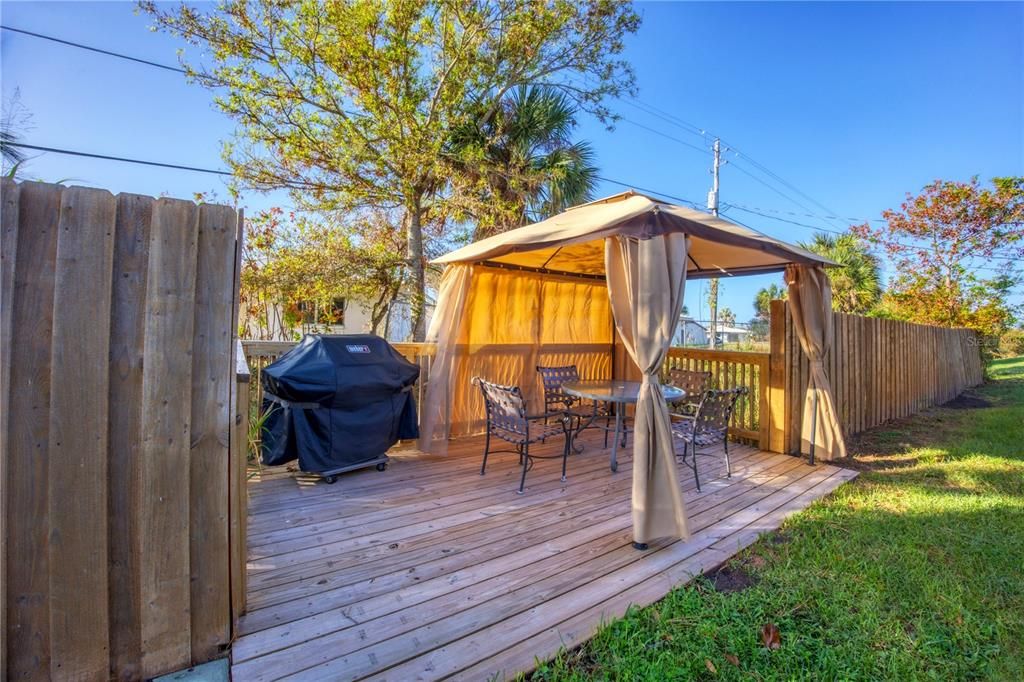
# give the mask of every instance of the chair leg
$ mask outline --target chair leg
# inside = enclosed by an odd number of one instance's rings
[[[563,423],[563,427],[565,430],[565,443],[563,453],[563,460],[561,481],[566,482],[567,459],[571,448],[572,439],[570,435],[574,432],[568,417]]]
[[[489,452],[490,438],[490,431],[488,430],[486,434],[485,441],[485,447],[481,469],[480,474],[482,477],[485,473],[486,463]]]
[[[696,489],[699,493],[701,491],[696,456],[696,444],[692,443],[692,450],[690,453],[690,465],[693,471]],[[684,454],[688,448],[684,448]],[[691,446],[688,442],[686,445]]]
[[[727,469],[727,477],[731,477],[731,467],[729,455],[728,439],[727,436],[723,443],[725,456],[725,460]]]
[[[525,445],[521,455],[522,463],[522,471],[520,485],[517,494],[523,494],[524,492],[525,481],[529,460],[528,449],[528,445]]]

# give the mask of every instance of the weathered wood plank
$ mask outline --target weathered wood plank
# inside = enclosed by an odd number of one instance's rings
[[[7,408],[8,415],[7,466],[7,544],[6,548],[7,610],[7,679],[29,679],[50,668],[50,630],[49,475],[50,375],[56,250],[62,186],[25,182],[20,188],[10,326],[17,332],[19,342],[10,344]]]
[[[0,676],[6,675],[7,647],[7,578],[6,557],[7,525],[7,475],[9,451],[9,414],[10,384],[9,380],[11,349],[14,333],[12,322],[15,265],[17,249],[18,221],[20,186],[4,177],[0,182],[0,545],[4,546],[0,559],[0,661]]]
[[[108,498],[109,520],[108,524],[110,620],[110,671],[117,679],[134,679],[140,677],[140,601],[138,576],[139,564],[139,538],[137,521],[140,507],[139,462],[141,453],[144,320],[153,198],[147,196],[123,194],[117,197],[118,205],[112,280],[109,363]]]
[[[153,209],[146,298],[142,411],[142,445],[139,465],[141,485],[140,498],[146,502],[140,508],[139,529],[142,673],[147,677],[167,672],[191,659],[190,614],[190,575],[189,508],[191,391],[198,210],[192,202],[159,199]]]
[[[191,599],[191,651],[194,660],[207,660],[218,654],[230,640],[231,611],[229,590],[224,587],[230,584],[229,510],[229,475],[228,460],[233,411],[229,398],[236,373],[233,366],[235,247],[237,213],[229,207],[205,204],[199,207],[192,349],[190,439],[190,480],[189,484]]]
[[[96,359],[109,356],[111,281],[117,202],[113,195],[99,190],[73,187],[63,191],[57,245],[53,308],[49,442],[49,511],[51,676],[56,679],[105,680],[109,674],[109,647],[107,549],[107,503],[108,367]]]

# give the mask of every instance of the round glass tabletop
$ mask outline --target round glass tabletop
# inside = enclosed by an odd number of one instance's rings
[[[562,385],[562,390],[571,395],[593,400],[620,403],[636,403],[641,383],[639,382],[612,380],[592,380],[588,381],[567,382]],[[663,397],[669,401],[677,400],[685,396],[685,391],[676,387],[663,385],[661,388]]]

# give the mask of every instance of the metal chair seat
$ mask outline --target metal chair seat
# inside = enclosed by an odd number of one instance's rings
[[[566,393],[561,387],[566,383],[580,381],[580,376],[576,365],[555,366],[543,366],[539,365],[535,368],[540,375],[544,391],[544,409],[549,416],[568,415],[576,420],[573,442],[577,452],[582,451],[582,444],[576,442],[576,438],[583,429],[598,425],[594,423],[600,418],[605,420],[604,431],[604,447],[608,446],[608,435],[612,412],[607,404],[596,401],[586,401],[579,397]]]
[[[496,437],[513,445],[522,465],[522,471],[518,493],[523,494],[527,471],[533,467],[535,459],[562,459],[562,481],[566,481],[566,468],[575,417],[565,412],[528,415],[521,391],[518,386],[502,386],[477,377],[472,380],[480,387],[484,400],[486,412],[486,429],[484,454],[480,474],[485,474],[488,456],[491,452],[491,438]],[[561,455],[537,455],[530,452],[530,445],[554,436],[560,433],[565,437]],[[556,421],[551,423],[553,417]]]
[[[744,386],[732,389],[723,391],[707,390],[702,394],[693,416],[674,415],[681,418],[673,422],[672,427],[673,436],[683,442],[682,462],[692,468],[697,489],[700,492],[700,485],[696,459],[697,454],[705,455],[711,453],[698,453],[696,448],[722,442],[727,474],[731,478],[731,469],[728,446],[728,425],[738,399],[749,392]]]

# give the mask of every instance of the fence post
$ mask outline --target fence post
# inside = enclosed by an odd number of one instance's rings
[[[231,627],[235,631],[238,619],[246,611],[247,570],[246,566],[247,548],[247,478],[248,438],[250,411],[249,389],[251,376],[241,341],[236,339],[234,409],[233,429],[230,442],[229,467],[230,549],[230,581]]]
[[[772,452],[785,452],[787,440],[786,427],[786,375],[787,369],[785,347],[786,304],[785,300],[772,300],[770,304],[770,335],[767,389],[767,400],[768,408],[764,419],[768,432],[767,441],[762,440],[762,446]]]

